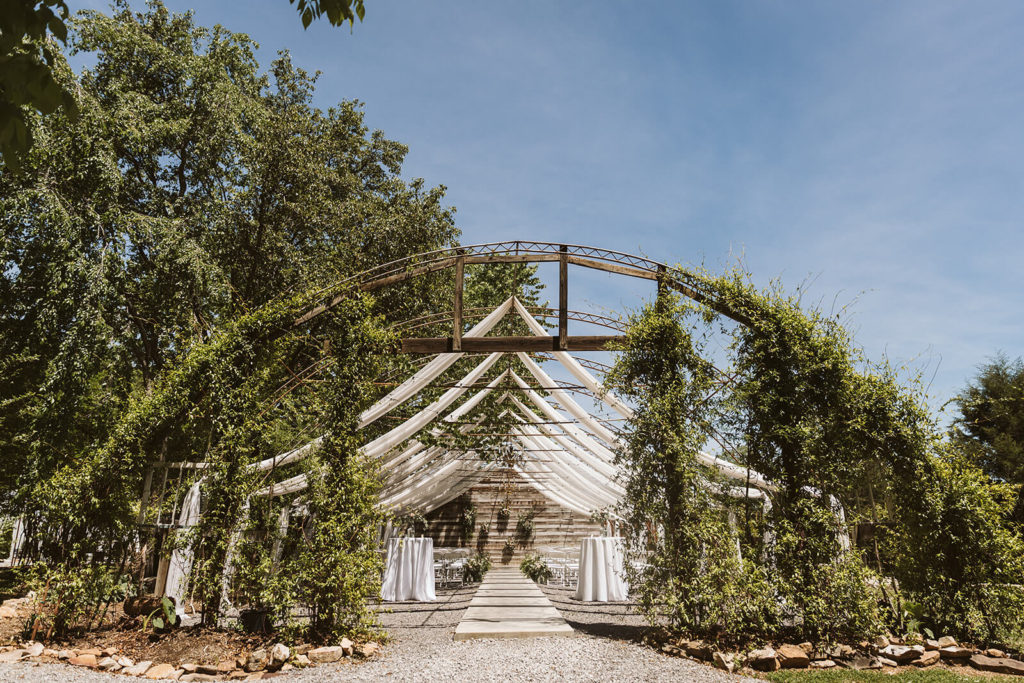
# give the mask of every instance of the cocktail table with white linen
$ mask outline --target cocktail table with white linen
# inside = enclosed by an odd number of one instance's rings
[[[415,538],[393,538],[389,540],[385,573],[381,591],[382,601],[436,601],[433,565],[433,539],[425,537]]]
[[[581,540],[578,583],[575,599],[582,601],[603,602],[625,601],[627,593],[627,585],[624,579],[623,566],[622,539],[611,537],[590,537]]]

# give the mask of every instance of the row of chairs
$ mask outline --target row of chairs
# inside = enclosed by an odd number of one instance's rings
[[[579,569],[579,548],[561,548],[544,546],[536,549],[553,576],[548,583],[573,588],[578,584]]]
[[[473,554],[469,548],[435,548],[433,555],[433,567],[435,584],[444,587],[451,585],[459,585],[463,583],[466,560]]]

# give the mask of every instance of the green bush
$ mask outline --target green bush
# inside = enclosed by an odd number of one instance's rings
[[[522,573],[535,582],[542,583],[547,583],[552,576],[552,572],[540,555],[533,553],[528,553],[522,560],[520,564],[520,569]]]
[[[53,638],[62,639],[74,633],[88,630],[101,624],[110,605],[123,600],[134,593],[134,586],[129,575],[117,569],[99,565],[86,567],[38,563],[25,570],[25,583],[36,595],[33,612],[25,626],[25,637],[46,640]]]
[[[464,583],[476,583],[480,582],[491,567],[491,559],[485,554],[479,553],[466,560],[463,576]]]

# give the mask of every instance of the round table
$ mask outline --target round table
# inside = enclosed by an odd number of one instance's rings
[[[433,539],[425,537],[417,538],[391,538],[388,543],[386,566],[381,592],[382,601],[436,601],[433,566]]]
[[[627,590],[623,569],[622,539],[614,537],[590,537],[581,540],[578,583],[575,599],[590,602],[613,602],[626,600]]]

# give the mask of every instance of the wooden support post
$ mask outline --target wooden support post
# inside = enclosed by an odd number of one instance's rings
[[[462,346],[463,308],[463,298],[464,278],[465,258],[460,248],[455,263],[455,281],[452,350],[460,353]]]
[[[568,318],[567,314],[568,298],[568,254],[566,245],[561,245],[559,256],[559,308],[558,331],[558,349],[562,351],[566,351],[568,338],[567,329],[567,324]]]
[[[668,290],[666,269],[664,265],[658,265],[657,289],[656,308],[659,311],[663,313]]]

